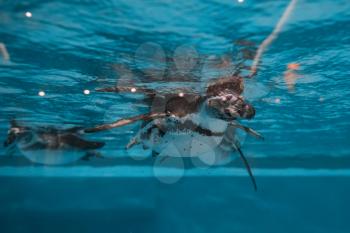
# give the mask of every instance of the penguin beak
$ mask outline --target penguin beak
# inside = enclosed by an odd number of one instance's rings
[[[245,119],[252,119],[255,115],[255,108],[250,104],[245,104],[243,108],[240,112],[241,117]]]

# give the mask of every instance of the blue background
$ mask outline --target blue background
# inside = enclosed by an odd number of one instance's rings
[[[247,137],[242,146],[256,172],[259,189],[255,194],[240,162],[235,160],[226,165],[198,172],[191,162],[185,159],[185,168],[194,171],[175,184],[169,185],[160,182],[152,176],[153,159],[133,160],[134,156],[149,156],[142,149],[126,152],[125,145],[139,128],[137,124],[90,137],[108,142],[102,152],[108,160],[79,161],[71,165],[51,167],[32,164],[18,152],[11,158],[5,148],[0,148],[0,214],[1,232],[75,232],[83,230],[90,232],[339,232],[349,232],[348,217],[350,187],[349,183],[350,153],[350,63],[350,4],[348,0],[300,0],[282,32],[263,56],[259,72],[255,79],[247,82],[246,95],[257,109],[255,119],[243,123],[261,132],[265,138],[264,142]],[[145,108],[139,102],[139,97],[94,93],[95,88],[123,83],[123,79],[133,79],[159,89],[171,86],[199,86],[190,82],[169,83],[166,78],[156,81],[139,76],[139,63],[135,62],[135,52],[145,43],[151,42],[160,46],[168,57],[172,57],[177,48],[184,45],[191,46],[203,57],[226,55],[237,49],[233,41],[244,38],[259,44],[270,34],[289,1],[247,0],[241,4],[232,0],[143,1],[139,0],[27,1],[0,1],[0,41],[6,45],[11,57],[9,62],[0,60],[0,141],[5,141],[9,119],[15,117],[26,124],[65,126],[81,125],[89,126],[145,112]],[[295,91],[289,93],[283,78],[288,63],[300,63]],[[205,85],[207,76],[221,76],[221,71],[199,69],[200,86]],[[124,64],[132,74],[126,78],[114,68],[116,64]],[[40,90],[47,92],[45,97],[37,96]],[[84,88],[92,91],[90,95],[83,95]],[[232,165],[239,168],[238,174],[231,170]],[[31,19],[24,15],[28,10],[32,13]],[[172,175],[171,170],[164,173]]]

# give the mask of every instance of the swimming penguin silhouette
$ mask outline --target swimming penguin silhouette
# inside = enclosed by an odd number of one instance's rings
[[[75,127],[67,129],[59,129],[52,127],[31,127],[20,125],[16,120],[10,120],[11,125],[9,130],[7,139],[4,143],[4,147],[16,147],[26,157],[33,162],[43,164],[51,165],[66,164],[82,159],[88,159],[94,155],[94,150],[102,148],[105,143],[96,141],[89,141],[82,138],[81,127]]]

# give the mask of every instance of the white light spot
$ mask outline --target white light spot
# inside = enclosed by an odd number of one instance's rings
[[[89,95],[90,94],[90,90],[87,89],[83,91],[85,95]]]
[[[40,96],[45,96],[47,94],[43,91],[39,91],[38,94]]]
[[[181,92],[177,95],[180,97],[184,97],[184,93]]]
[[[136,88],[132,87],[134,88],[131,88],[131,92],[134,92],[132,93],[136,92]]]
[[[276,104],[279,104],[281,102],[280,98],[276,98],[275,101]]]
[[[323,102],[324,100],[323,96],[322,98],[321,96],[319,99],[320,102]]]
[[[245,1],[243,0],[238,0],[239,3],[243,3]]]
[[[26,17],[31,18],[32,17],[32,13],[30,12],[26,12],[25,15]]]

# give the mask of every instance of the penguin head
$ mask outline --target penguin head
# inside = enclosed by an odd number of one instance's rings
[[[20,135],[22,135],[25,130],[25,128],[18,125],[19,124],[15,121],[17,120],[11,120],[10,123],[11,126],[9,130],[8,129],[8,133],[6,141],[4,143],[4,147],[7,147],[13,144],[18,139]]]
[[[212,97],[207,100],[207,105],[212,113],[218,118],[228,121],[239,119],[249,119],[253,118],[255,114],[255,110],[253,106],[249,103],[241,96],[237,94],[233,93],[220,93],[218,96]]]

